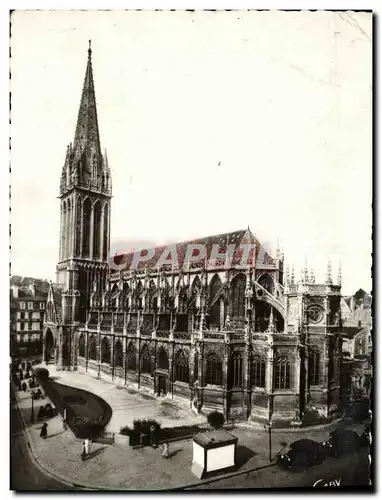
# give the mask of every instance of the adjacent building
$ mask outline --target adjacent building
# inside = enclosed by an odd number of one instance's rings
[[[10,292],[10,326],[11,356],[17,356],[42,355],[43,347],[43,324],[46,304],[48,293],[48,283],[36,286],[33,282],[26,285],[11,285]]]

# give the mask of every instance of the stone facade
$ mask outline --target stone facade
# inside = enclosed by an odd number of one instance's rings
[[[90,49],[74,144],[69,146],[61,180],[61,216],[60,261],[57,267],[58,285],[52,285],[48,299],[45,329],[45,357],[55,360],[59,369],[77,369],[120,385],[129,385],[185,402],[196,412],[222,411],[225,416],[281,426],[302,425],[307,412],[314,412],[318,419],[332,420],[339,415],[340,389],[341,333],[340,285],[333,285],[329,268],[326,283],[319,284],[304,270],[297,284],[295,277],[284,274],[284,257],[278,252],[275,258],[262,251],[261,245],[249,229],[196,240],[209,249],[212,243],[234,245],[237,252],[248,241],[257,249],[245,266],[238,270],[237,261],[213,260],[208,252],[204,263],[197,265],[182,262],[177,266],[158,265],[158,256],[141,268],[131,271],[131,256],[125,256],[126,269],[110,275],[107,262],[109,245],[111,180],[106,155],[101,156]],[[180,254],[187,242],[176,246]]]

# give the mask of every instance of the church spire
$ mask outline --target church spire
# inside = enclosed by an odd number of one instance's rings
[[[92,64],[92,55],[91,42],[89,39],[88,58],[80,104],[74,141],[74,152],[76,156],[80,156],[85,151],[89,157],[95,155],[96,157],[101,155],[100,141],[98,123],[94,84]]]

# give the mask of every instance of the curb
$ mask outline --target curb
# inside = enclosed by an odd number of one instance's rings
[[[25,420],[21,412],[19,407],[17,398],[14,389],[12,382],[12,390],[15,395],[15,406],[17,410],[20,420],[27,447],[28,453],[33,463],[43,474],[47,475],[53,479],[62,483],[70,487],[83,489],[82,485],[75,483],[52,471],[48,468],[40,463],[34,453],[33,447],[34,447],[32,438],[31,440],[30,432],[27,427]],[[87,487],[84,489],[88,489]]]
[[[196,488],[205,484],[211,483],[241,475],[248,474],[255,471],[264,469],[276,466],[278,464],[275,462],[269,464],[248,469],[240,471],[236,471],[218,476],[215,476],[190,485],[168,489],[167,491],[182,491]]]
[[[68,486],[78,489],[90,491],[119,491],[124,492],[135,491],[130,489],[116,488],[96,487],[83,483],[76,483],[65,478],[40,463],[34,453],[33,448],[33,442],[30,436],[30,432],[26,426],[25,420],[19,408],[17,399],[12,382],[12,387],[15,397],[16,408],[21,421],[29,455],[30,455],[31,459],[34,464],[41,472],[58,481]],[[172,488],[166,488],[154,491],[182,491],[198,487],[202,485],[236,476],[271,467],[275,465],[275,462],[264,466],[256,467],[242,471],[238,471],[213,477],[188,485]]]

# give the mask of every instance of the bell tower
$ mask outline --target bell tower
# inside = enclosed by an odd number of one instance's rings
[[[86,321],[86,312],[90,304],[90,297],[94,284],[102,291],[106,282],[108,267],[107,261],[110,244],[110,207],[112,194],[111,175],[106,152],[102,154],[101,149],[93,75],[91,42],[89,40],[88,56],[74,139],[67,147],[60,183],[60,209],[61,217],[60,227],[59,260],[56,270],[56,282],[62,289],[62,324],[69,327]],[[69,352],[67,360],[61,360],[64,366],[72,357]]]

